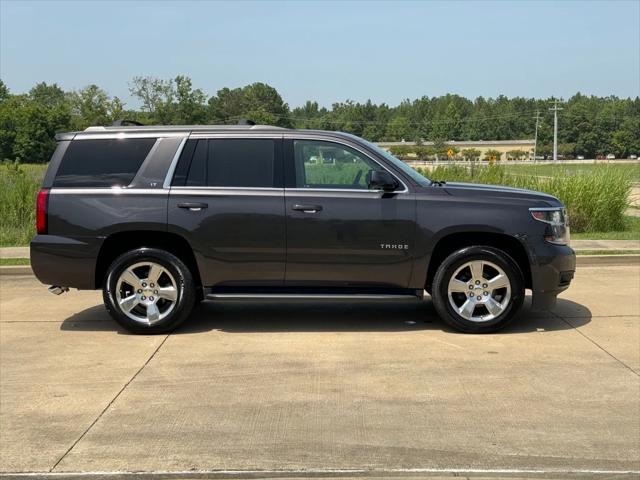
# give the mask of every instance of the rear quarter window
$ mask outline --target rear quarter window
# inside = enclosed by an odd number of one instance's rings
[[[78,140],[72,141],[67,149],[56,174],[53,184],[54,187],[105,187],[126,186],[130,184],[155,142],[156,138],[126,138],[124,139],[110,139]]]

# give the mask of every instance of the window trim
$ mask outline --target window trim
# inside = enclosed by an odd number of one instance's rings
[[[172,194],[202,196],[213,196],[220,195],[227,196],[232,194],[241,195],[249,195],[253,196],[262,194],[271,196],[274,192],[284,196],[285,189],[282,187],[232,187],[210,186],[173,186],[171,189]]]
[[[309,188],[293,186],[288,186],[292,178],[295,186],[296,178],[296,168],[294,154],[294,143],[296,140],[301,141],[311,141],[337,144],[351,149],[356,151],[381,167],[381,169],[387,172],[403,186],[403,190],[395,190],[391,192],[382,192],[389,194],[409,193],[409,190],[405,182],[401,179],[378,160],[362,149],[354,145],[337,140],[333,138],[329,139],[321,138],[291,136],[293,137],[285,137],[284,141],[285,171],[285,190],[290,191],[344,192],[351,193],[357,192],[366,193],[379,193],[383,190],[373,189],[321,188]],[[288,171],[292,172],[287,175]]]

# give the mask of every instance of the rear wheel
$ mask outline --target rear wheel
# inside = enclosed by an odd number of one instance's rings
[[[167,251],[149,248],[141,248],[127,252],[116,259],[109,268],[103,290],[104,304],[111,315],[118,323],[131,332],[151,334],[168,332],[174,329],[188,317],[192,310],[196,300],[196,290],[191,272],[181,260]]]
[[[439,267],[434,278],[432,296],[435,308],[442,319],[457,330],[470,333],[486,333],[498,330],[507,325],[519,311],[524,299],[524,284],[522,272],[516,263],[505,253],[495,248],[483,246],[465,247],[449,255]]]

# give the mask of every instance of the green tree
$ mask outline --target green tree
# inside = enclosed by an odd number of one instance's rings
[[[58,126],[63,125],[68,121],[68,116],[60,117],[61,111],[52,109],[32,101],[26,95],[12,96],[12,97],[0,103],[0,158],[6,160],[35,163],[48,161],[55,147],[54,137]]]
[[[576,148],[576,144],[574,143],[563,143],[558,145],[558,154],[564,157],[565,158],[571,158],[574,156]]]
[[[386,131],[386,138],[391,141],[401,141],[405,140],[409,137],[411,133],[409,121],[406,117],[402,116],[396,116],[391,119],[388,124]]]
[[[207,116],[207,112],[205,104],[206,97],[201,89],[193,89],[191,79],[184,76],[177,76],[174,81],[175,83],[175,96],[176,100],[175,109],[171,123],[184,124],[201,124],[206,122]]]
[[[611,145],[617,158],[625,158],[632,154],[636,155],[640,154],[640,117],[630,117],[625,119],[617,130],[612,135]]]
[[[48,161],[55,147],[54,137],[57,131],[70,130],[71,120],[70,107],[65,93],[56,85],[49,85],[41,83],[32,88],[28,95],[12,95],[6,90],[0,103],[0,160],[7,160],[23,162],[43,162]]]
[[[175,92],[174,84],[172,80],[165,80],[147,76],[135,76],[129,84],[129,91],[133,96],[138,98],[141,102],[142,111],[146,114],[147,123],[158,123],[162,124],[171,123],[171,106],[174,102]]]
[[[432,150],[434,155],[435,155],[437,160],[442,159],[447,159],[447,152],[449,148],[444,138],[436,138],[433,142]]]
[[[96,85],[92,84],[78,91],[70,93],[70,100],[75,128],[82,129],[88,126],[105,126],[110,125],[113,121],[122,117],[123,109],[123,105],[118,97],[110,98],[107,93]]]
[[[210,98],[208,103],[209,119],[214,123],[234,124],[244,117],[257,122],[266,121],[273,125],[288,127],[292,126],[289,108],[277,91],[272,87],[263,83],[256,83],[240,88],[233,89],[225,88],[218,91],[216,95]]]
[[[32,88],[29,92],[29,98],[35,102],[47,107],[53,108],[68,105],[68,99],[66,94],[56,83],[49,85],[43,81]]]
[[[326,108],[320,108],[318,102],[314,101],[308,101],[301,107],[295,108],[292,112],[292,117],[294,120],[294,124],[295,128],[308,129],[320,129],[321,125],[322,117],[327,114]]]
[[[10,94],[9,90],[5,83],[0,79],[0,102],[9,98]]]

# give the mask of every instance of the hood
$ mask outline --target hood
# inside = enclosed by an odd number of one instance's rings
[[[446,192],[454,196],[481,197],[502,198],[517,201],[530,201],[537,205],[542,205],[554,207],[557,206],[562,206],[562,203],[554,196],[541,192],[531,190],[495,185],[454,182],[446,182],[442,187]]]

